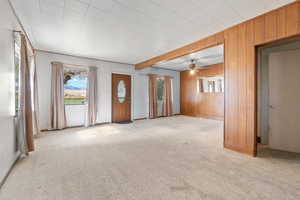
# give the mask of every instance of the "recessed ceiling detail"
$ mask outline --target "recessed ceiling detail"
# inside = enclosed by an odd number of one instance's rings
[[[195,66],[200,67],[207,66],[224,62],[224,45],[219,45],[209,48],[187,55],[174,59],[166,61],[162,61],[154,65],[153,67],[157,67],[161,68],[174,70],[181,71],[189,69],[192,62]]]
[[[180,0],[10,0],[15,8],[16,12],[19,17],[35,48],[42,50],[108,60],[135,64],[146,60],[195,41],[268,11],[294,1],[294,0],[193,0],[186,1]]]

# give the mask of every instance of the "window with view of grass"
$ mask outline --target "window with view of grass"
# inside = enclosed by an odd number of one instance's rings
[[[88,74],[87,70],[74,68],[65,67],[64,72],[64,100],[65,104],[72,104],[79,105],[84,104],[86,103],[87,85],[87,74]]]

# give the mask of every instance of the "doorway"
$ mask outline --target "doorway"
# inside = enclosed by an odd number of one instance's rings
[[[258,63],[258,130],[257,130],[260,143],[265,147],[271,149],[297,153],[300,153],[300,125],[299,121],[300,117],[300,108],[299,104],[300,100],[300,92],[299,88],[300,82],[300,67],[298,63],[300,63],[300,40],[290,42],[274,46],[267,46],[259,48],[258,53],[259,62]]]
[[[118,123],[119,122],[130,122],[131,120],[131,77],[130,75],[118,74],[112,74],[112,122]]]

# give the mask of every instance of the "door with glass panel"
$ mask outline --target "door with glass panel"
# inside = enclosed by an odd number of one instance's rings
[[[159,77],[156,79],[157,95],[157,117],[161,117],[164,116],[163,110],[164,102],[164,79],[163,77]]]
[[[131,121],[131,77],[130,75],[118,74],[112,74],[112,122],[127,122]]]

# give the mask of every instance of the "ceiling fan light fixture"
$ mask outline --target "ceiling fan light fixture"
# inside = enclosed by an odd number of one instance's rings
[[[196,64],[193,63],[189,65],[189,67],[192,71],[193,70],[196,68]]]
[[[191,75],[195,74],[196,68],[196,63],[194,62],[197,62],[193,59],[192,58],[191,63],[189,66],[190,72]]]
[[[191,69],[190,72],[191,75],[194,75],[195,74],[195,70],[193,69]]]

